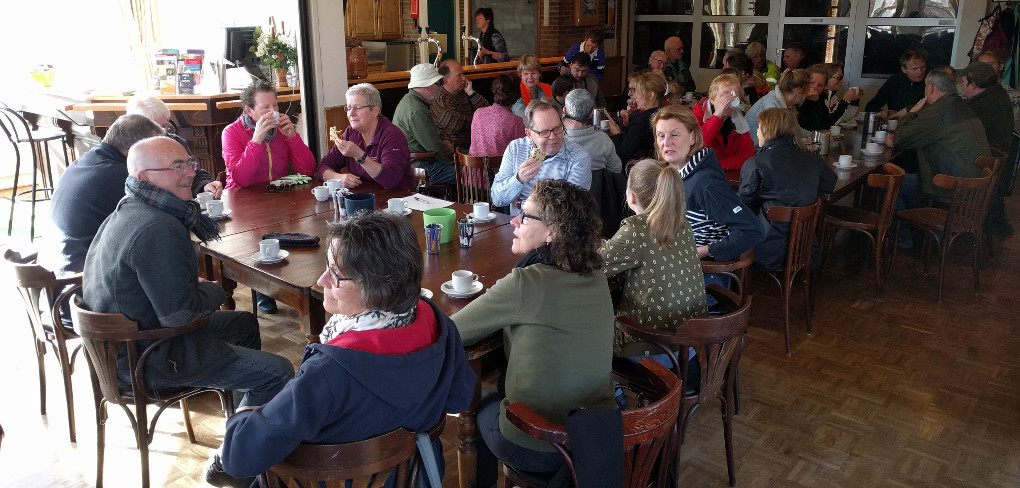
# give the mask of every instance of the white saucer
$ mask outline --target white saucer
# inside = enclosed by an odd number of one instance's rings
[[[223,209],[223,213],[218,216],[210,216],[207,211],[203,211],[202,213],[207,216],[214,220],[221,220],[229,217],[232,213],[231,209]]]
[[[883,154],[885,150],[881,149],[876,152],[870,152],[865,149],[861,149],[861,154],[868,156],[879,156]]]
[[[433,292],[430,290],[425,288],[421,288],[421,296],[425,298],[430,299],[433,297]]]
[[[412,213],[412,209],[410,208],[405,207],[405,208],[401,213],[400,211],[400,215],[407,216],[408,216]],[[387,208],[387,212],[390,212],[389,210]],[[392,213],[397,213],[395,212],[391,212]]]
[[[856,128],[858,124],[855,122],[843,122],[837,125],[845,129],[852,129]]]
[[[489,222],[495,219],[497,215],[493,212],[490,212],[486,218],[481,218],[474,216],[474,213],[468,214],[468,217],[473,219],[475,222],[484,223]]]
[[[851,164],[845,166],[837,165],[833,165],[834,169],[839,170],[849,170],[854,168],[857,167],[857,163],[849,163]]]
[[[482,291],[484,285],[479,281],[473,281],[471,289],[466,293],[458,293],[453,287],[452,280],[446,282],[441,285],[441,290],[445,293],[454,298],[467,298],[475,295]]]
[[[259,264],[275,264],[281,262],[289,256],[289,251],[281,249],[276,259],[267,260],[263,260],[260,252],[254,253],[251,257],[252,260]]]

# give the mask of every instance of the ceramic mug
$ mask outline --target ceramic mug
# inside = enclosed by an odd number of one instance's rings
[[[841,127],[838,125],[832,125],[829,130],[832,136],[832,137],[836,138],[840,137],[841,133]]]
[[[401,214],[404,212],[405,207],[405,203],[403,199],[399,198],[390,198],[387,203],[388,203],[388,210],[391,212]]]
[[[468,270],[460,270],[452,272],[452,285],[454,290],[459,293],[467,293],[471,291],[474,282],[478,280],[479,276]]]
[[[221,200],[210,200],[207,204],[207,212],[210,217],[218,217],[222,215],[224,210],[223,201]]]
[[[326,186],[317,186],[311,190],[313,194],[317,201],[327,201],[330,197],[330,189]]]
[[[341,179],[331,179],[324,182],[324,183],[329,189],[331,194],[343,187]]]
[[[852,156],[850,155],[840,155],[839,158],[837,166],[840,167],[847,167],[851,165],[852,163]]]
[[[278,239],[264,239],[259,242],[260,250],[260,255],[263,260],[274,260],[278,258],[280,253],[280,244]]]
[[[202,192],[195,196],[198,203],[201,209],[206,209],[208,202],[212,200],[214,195],[212,192]]]
[[[488,219],[490,211],[489,202],[477,202],[473,204],[473,217],[476,219]]]

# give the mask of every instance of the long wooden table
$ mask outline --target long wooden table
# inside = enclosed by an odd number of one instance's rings
[[[235,306],[232,295],[239,282],[297,309],[300,313],[299,325],[309,342],[316,342],[327,317],[322,304],[324,291],[316,282],[325,269],[327,224],[333,217],[333,202],[317,202],[310,192],[311,185],[301,185],[284,193],[264,193],[265,182],[246,188],[233,188],[223,192],[224,207],[232,212],[230,217],[219,222],[222,240],[198,245],[205,274],[221,283],[228,295],[227,309]],[[519,259],[509,251],[514,229],[507,215],[497,213],[493,222],[477,223],[471,248],[460,248],[458,238],[440,246],[439,254],[425,253],[423,212],[413,211],[408,218],[416,229],[423,229],[418,235],[424,258],[424,272],[421,286],[433,292],[432,300],[449,316],[463,307],[472,300],[452,298],[441,291],[441,285],[450,279],[453,271],[464,269],[477,273],[486,289],[508,273]],[[477,381],[471,407],[458,416],[458,471],[461,488],[474,486],[476,453],[474,445],[476,436],[475,406],[480,397],[480,381]],[[310,248],[287,248],[289,257],[278,264],[266,265],[256,263],[251,257],[256,251],[262,235],[271,232],[296,232],[319,236],[321,245]],[[494,335],[465,349],[469,364],[479,379],[483,376],[482,364],[484,357],[502,353],[501,335]],[[408,196],[412,193],[405,190],[386,190],[374,183],[363,183],[354,191],[375,193],[377,209],[386,208],[388,198]],[[470,206],[456,203],[452,207],[461,218],[472,210]]]

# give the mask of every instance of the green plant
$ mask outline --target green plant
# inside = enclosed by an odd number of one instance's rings
[[[255,33],[256,43],[249,49],[259,58],[263,64],[275,69],[282,69],[286,70],[297,64],[297,52],[291,37],[284,35],[277,35],[274,30],[268,34],[257,27]]]

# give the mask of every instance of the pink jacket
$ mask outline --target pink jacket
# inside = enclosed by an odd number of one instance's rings
[[[278,132],[275,138],[269,143],[255,143],[251,139],[255,131],[244,128],[240,117],[234,122],[227,126],[222,133],[222,147],[226,170],[226,188],[249,186],[257,182],[265,182],[288,175],[292,165],[296,172],[305,175],[315,175],[316,163],[313,155],[299,134],[289,138]]]

